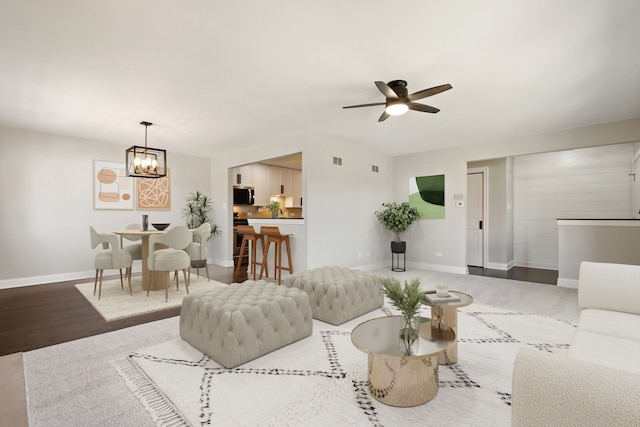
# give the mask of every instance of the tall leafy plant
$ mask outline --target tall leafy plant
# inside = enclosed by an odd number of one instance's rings
[[[186,219],[186,226],[191,229],[194,229],[207,222],[210,222],[211,216],[213,212],[213,205],[211,200],[206,194],[196,191],[189,194],[186,199],[186,204],[183,210],[183,215]],[[217,224],[211,224],[211,236],[215,237],[221,234],[221,230]]]
[[[395,242],[401,242],[400,233],[406,231],[411,224],[420,218],[420,212],[415,208],[410,206],[408,202],[398,203],[391,202],[389,203],[382,203],[383,209],[375,212],[377,218],[386,229],[395,233]]]

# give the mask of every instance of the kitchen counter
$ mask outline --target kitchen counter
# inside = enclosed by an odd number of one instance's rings
[[[640,265],[640,221],[633,219],[558,219],[558,278],[557,285],[561,287],[578,288],[580,262],[587,261]]]

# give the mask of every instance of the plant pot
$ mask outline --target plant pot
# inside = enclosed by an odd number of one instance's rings
[[[271,218],[276,218],[278,217],[278,213],[276,212],[272,212],[271,214]]]
[[[391,241],[391,252],[394,253],[405,253],[406,251],[406,241]]]

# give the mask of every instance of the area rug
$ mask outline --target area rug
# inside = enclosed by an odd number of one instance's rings
[[[101,299],[93,295],[94,282],[78,284],[74,286],[107,322],[165,309],[182,306],[182,299],[187,294],[182,276],[177,291],[174,282],[170,284],[168,302],[165,302],[165,290],[151,291],[147,297],[147,292],[142,289],[141,278],[132,278],[132,295],[129,295],[127,280],[122,291],[120,279],[103,281]],[[223,283],[211,280],[207,281],[207,277],[198,277],[192,274],[189,289],[190,293],[211,289],[217,286],[228,286]]]
[[[131,391],[142,403],[158,426],[203,425],[245,426],[249,425],[310,426],[344,425],[359,426],[395,426],[420,425],[429,426],[510,425],[511,379],[515,354],[522,347],[529,346],[545,352],[564,354],[575,332],[575,322],[474,304],[460,310],[458,322],[458,364],[439,367],[439,391],[433,400],[417,407],[399,408],[385,405],[370,397],[367,380],[367,356],[351,344],[350,332],[357,324],[370,318],[397,314],[389,305],[337,327],[315,320],[311,336],[233,369],[225,369],[180,339],[142,349],[111,363]],[[422,315],[429,316],[429,307],[424,307]]]

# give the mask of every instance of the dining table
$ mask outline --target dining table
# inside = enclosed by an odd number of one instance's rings
[[[145,290],[163,290],[167,288],[168,277],[166,272],[149,270],[148,265],[149,249],[149,236],[156,234],[163,234],[167,232],[167,230],[152,230],[130,229],[124,229],[122,230],[114,231],[114,234],[126,237],[141,237],[142,275],[142,288]]]

